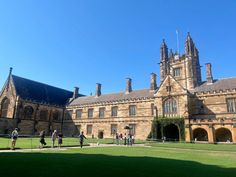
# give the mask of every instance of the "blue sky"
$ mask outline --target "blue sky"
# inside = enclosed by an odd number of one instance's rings
[[[184,43],[187,32],[190,32],[200,52],[200,62],[202,66],[203,79],[205,79],[205,63],[209,62],[213,63],[213,70],[214,78],[223,78],[236,76],[235,62],[236,20],[236,0],[230,0],[224,1],[202,0],[195,1],[185,0],[62,0],[10,0],[0,0],[0,87],[4,84],[8,74],[9,67],[13,67],[13,74],[70,90],[75,86],[79,86],[82,93],[89,94],[95,90],[95,83],[102,83],[102,92],[107,93],[125,90],[125,78],[129,77],[133,78],[133,89],[149,88],[150,73],[155,72],[159,76],[159,51],[161,40],[165,38],[169,48],[176,50],[176,28],[179,32],[180,52],[184,53]]]

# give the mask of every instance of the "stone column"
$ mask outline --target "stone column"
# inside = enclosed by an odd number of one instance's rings
[[[210,143],[214,143],[215,141],[214,134],[214,130],[213,125],[210,124],[208,130],[208,142]]]
[[[236,123],[233,124],[232,133],[232,140],[235,145],[236,143]]]

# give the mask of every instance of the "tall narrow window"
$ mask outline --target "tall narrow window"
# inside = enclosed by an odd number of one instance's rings
[[[112,117],[117,117],[118,113],[118,108],[119,107],[116,106],[112,107],[111,114]]]
[[[177,113],[177,104],[175,99],[174,98],[171,98],[167,99],[164,103],[164,113],[167,114],[173,114]]]
[[[173,73],[174,71],[174,76],[177,77],[179,77],[181,74],[181,68],[174,68]]]
[[[54,110],[52,116],[53,120],[58,121],[60,120],[60,115],[59,111],[55,110],[55,112]]]
[[[33,114],[34,110],[31,106],[26,106],[24,109],[24,119],[32,119]]]
[[[115,135],[117,132],[117,124],[111,124],[111,135]]]
[[[88,109],[88,118],[93,118],[93,109]]]
[[[105,108],[99,108],[99,118],[104,118],[105,116]]]
[[[130,129],[129,132],[131,135],[135,135],[136,131],[136,124],[129,124]]]
[[[135,105],[131,105],[130,107],[129,105],[129,116],[135,116],[136,114],[136,106]]]
[[[229,113],[235,113],[236,111],[236,98],[230,98],[228,99],[227,100],[227,108]]]
[[[92,133],[92,125],[87,125],[87,135],[91,135]]]
[[[1,104],[1,117],[7,117],[9,105],[10,104],[10,100],[8,98],[4,98]]]
[[[65,118],[63,119],[68,120],[72,120],[72,116],[73,112],[72,110],[69,110],[65,112]]]
[[[151,115],[154,115],[154,104],[151,104]]]
[[[82,117],[82,110],[80,109],[81,110],[76,110],[76,117],[77,119],[81,119]]]
[[[48,120],[48,110],[44,109],[40,111],[40,120],[46,120],[44,121]]]

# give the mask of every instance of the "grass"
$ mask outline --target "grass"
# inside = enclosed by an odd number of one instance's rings
[[[39,147],[39,138],[37,137],[31,138],[21,137],[17,139],[16,148],[25,149],[34,149]],[[63,138],[63,145],[61,146],[79,146],[79,138],[77,137],[72,138],[66,137],[68,138]],[[87,145],[90,143],[97,143],[99,142],[101,144],[111,144],[113,143],[113,139],[85,139],[85,145]],[[11,147],[11,139],[9,138],[0,138],[0,149],[7,149]],[[52,142],[50,137],[49,137],[45,139],[46,142],[48,147],[52,146]],[[145,143],[145,141],[141,141],[139,140],[135,143]],[[56,144],[57,146],[57,142],[56,140]]]
[[[234,144],[205,144],[183,143],[167,143],[169,142],[164,143],[148,142],[147,141],[147,145],[149,145],[153,147],[163,147],[167,148],[182,149],[202,150],[219,151],[223,151],[236,152],[236,145]]]
[[[218,153],[209,150],[197,151],[193,149],[189,150],[178,148],[177,149],[157,146],[158,147],[118,147],[96,148],[76,149],[63,151],[55,150],[26,153],[0,153],[0,166],[1,176],[13,177],[17,176],[46,177],[83,176],[92,177],[121,176],[154,177],[158,176],[163,177],[179,177],[206,177],[236,177],[236,152],[223,152],[219,151]]]

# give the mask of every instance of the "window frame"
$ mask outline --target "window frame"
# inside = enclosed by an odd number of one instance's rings
[[[236,113],[236,98],[234,97],[232,98],[228,98],[226,99],[227,111],[229,113]]]
[[[137,106],[135,105],[130,105],[129,108],[129,116],[133,117],[137,115]]]
[[[181,67],[177,67],[173,69],[173,73],[174,77],[180,77],[181,76],[181,72],[182,68]],[[177,71],[178,71],[178,72],[177,73]]]
[[[118,117],[118,106],[113,106],[111,109],[111,117]],[[115,110],[115,111],[114,112],[114,110]],[[114,113],[115,113],[115,114],[114,115]]]
[[[86,127],[86,135],[92,135],[93,133],[92,134],[93,130],[93,125],[92,124],[88,124]],[[89,129],[90,128],[92,129]],[[90,131],[89,132],[89,130],[90,130]]]
[[[99,118],[105,118],[105,111],[106,111],[105,107],[101,107],[100,109],[99,107]]]
[[[82,118],[83,110],[81,109],[77,109],[76,112],[76,119],[81,119]],[[80,116],[78,116],[78,112],[80,112]]]
[[[90,119],[94,117],[94,109],[93,108],[89,108],[88,111],[88,118]]]
[[[168,98],[164,101],[163,105],[163,109],[164,115],[166,115],[177,114],[178,110],[177,101],[175,98],[171,97],[169,98]]]

